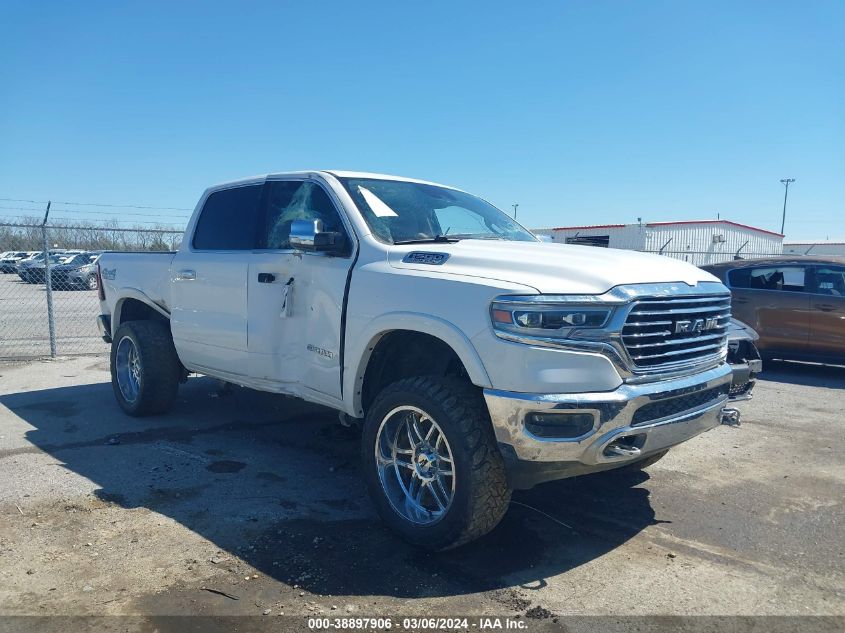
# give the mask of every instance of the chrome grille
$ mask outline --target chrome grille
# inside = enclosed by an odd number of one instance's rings
[[[725,344],[727,329],[730,319],[730,295],[709,295],[705,296],[683,296],[667,298],[650,298],[637,300],[631,308],[622,331],[623,344],[636,367],[649,370],[658,370],[666,366],[690,364],[719,354]]]

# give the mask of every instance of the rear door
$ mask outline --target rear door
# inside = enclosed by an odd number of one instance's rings
[[[834,359],[840,362],[845,362],[845,266],[820,264],[812,267],[810,278],[811,335],[809,339],[809,350],[811,354]]]
[[[810,295],[806,289],[807,266],[791,265],[772,265],[734,269],[728,272],[728,280],[732,294],[732,315],[754,328],[760,336],[758,347],[762,352],[770,354],[780,353],[798,355],[807,353],[810,330]]]
[[[173,307],[171,321],[174,343],[182,360],[198,370],[247,376],[247,316],[248,312],[247,277],[250,259],[256,244],[257,215],[263,182],[214,191],[206,199],[189,244],[178,252],[171,265],[171,275]]]
[[[346,282],[352,263],[353,242],[350,229],[342,219],[337,202],[327,188],[314,179],[280,179],[267,181],[259,232],[259,252],[254,255],[249,267],[249,365],[252,378],[277,383],[283,391],[316,392],[340,399],[341,324]],[[350,249],[344,256],[330,256],[323,253],[302,253],[291,248],[289,238],[292,221],[317,218],[323,222],[324,230],[344,233]]]

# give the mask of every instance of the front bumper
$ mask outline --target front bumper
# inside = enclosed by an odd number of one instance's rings
[[[611,469],[639,460],[683,442],[720,424],[721,412],[727,401],[731,382],[731,369],[726,363],[692,376],[645,384],[624,384],[615,390],[606,392],[571,394],[528,394],[485,389],[484,394],[497,439],[507,465],[510,484],[516,488],[527,488],[545,481]],[[531,414],[562,414],[585,413],[593,416],[593,428],[578,437],[539,437],[526,428],[526,415]]]
[[[732,370],[732,384],[730,392],[730,402],[737,402],[752,399],[752,391],[756,382],[756,377],[762,370],[762,360],[758,359],[749,359],[744,362],[730,365]]]

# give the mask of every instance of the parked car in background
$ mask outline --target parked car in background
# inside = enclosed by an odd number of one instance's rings
[[[99,258],[100,254],[83,252],[66,257],[54,267],[51,266],[51,287],[56,290],[97,289],[96,262]]]
[[[3,254],[2,258],[0,258],[0,273],[8,274],[16,272],[18,263],[23,260],[31,256],[31,254],[25,251],[10,251]]]
[[[29,251],[26,257],[19,259],[15,264],[15,268],[14,272],[21,276],[21,272],[30,266],[34,265],[43,260],[44,256],[43,252],[39,251]]]
[[[21,270],[44,260],[44,251],[28,251],[25,256],[17,261],[15,267],[15,272],[19,274]],[[51,250],[49,251],[51,255],[58,255],[64,252]]]
[[[24,282],[32,284],[45,282],[46,274],[46,268],[43,255],[41,257],[31,258],[20,263],[18,267],[18,275]],[[49,259],[51,266],[60,264],[64,256],[57,254],[50,254]]]
[[[716,276],[732,291],[732,315],[747,324],[759,334],[758,348],[763,359],[771,358],[839,363],[845,363],[845,257],[823,257],[798,256],[732,261],[702,267]]]

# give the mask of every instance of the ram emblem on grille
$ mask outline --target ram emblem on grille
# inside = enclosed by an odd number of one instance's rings
[[[704,331],[708,331],[718,327],[718,318],[714,317],[710,317],[705,319],[700,318],[689,320],[680,320],[675,322],[675,333],[691,333],[698,334]]]

